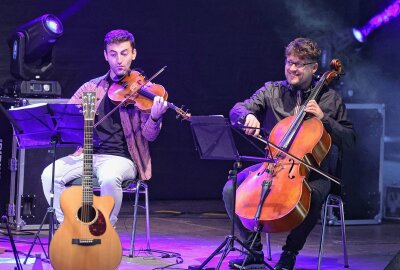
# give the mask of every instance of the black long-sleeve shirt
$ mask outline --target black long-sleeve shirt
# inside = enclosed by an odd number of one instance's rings
[[[281,120],[293,114],[297,99],[296,94],[297,90],[292,87],[287,81],[277,81],[275,82],[267,82],[263,87],[258,90],[248,99],[242,102],[237,103],[230,111],[230,118],[233,125],[240,123],[243,124],[245,119],[248,114],[253,114],[263,123],[263,127],[268,133]],[[317,101],[324,114],[322,121],[325,128],[332,138],[332,143],[340,149],[347,147],[351,147],[355,141],[355,134],[351,123],[347,118],[346,108],[340,95],[332,89],[324,89],[320,94]],[[333,174],[336,174],[336,166],[331,164],[336,164],[332,159],[339,157],[338,149],[332,147],[330,153],[321,166],[321,168]],[[302,104],[304,104],[310,92],[303,92]]]

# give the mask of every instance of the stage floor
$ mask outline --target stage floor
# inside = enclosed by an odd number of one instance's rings
[[[118,269],[141,269],[145,270],[156,269],[186,269],[190,265],[199,265],[215,250],[230,232],[230,222],[224,212],[222,201],[150,201],[151,215],[150,221],[151,229],[151,249],[164,251],[167,253],[150,252],[142,251],[146,249],[145,232],[145,220],[144,211],[140,211],[135,248],[135,258],[128,257],[132,222],[132,208],[129,202],[124,202],[117,228],[124,250],[124,256]],[[384,222],[379,225],[359,225],[347,226],[347,245],[350,269],[383,269],[400,249],[400,243],[399,224],[394,222]],[[341,242],[340,226],[329,226],[326,234],[322,269],[343,269],[343,254]],[[321,232],[321,225],[317,225],[311,234],[304,248],[298,256],[296,266],[296,270],[317,269],[319,243]],[[33,237],[34,231],[14,231],[14,237],[21,261],[25,261],[25,255],[29,250]],[[0,247],[5,247],[7,252],[0,254],[0,270],[14,269],[15,265],[13,254],[7,250],[12,250],[7,238],[4,234],[1,238]],[[281,247],[286,237],[285,233],[271,234],[272,261],[267,261],[273,266],[279,258]],[[230,252],[223,263],[221,269],[229,269],[227,265],[228,260],[237,256],[238,252]],[[36,244],[31,254],[42,253],[42,259],[44,256],[40,244]],[[31,269],[35,258],[31,258],[22,269]],[[41,238],[43,243],[47,243],[48,231],[42,231]],[[219,259],[219,255],[208,264],[208,266],[215,266]],[[42,263],[43,269],[52,269],[50,264],[44,261]],[[180,264],[166,267],[176,263]],[[264,245],[264,254],[266,250]]]

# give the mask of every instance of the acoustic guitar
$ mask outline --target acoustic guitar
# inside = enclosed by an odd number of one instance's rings
[[[52,266],[57,270],[112,270],[117,268],[120,263],[122,256],[122,248],[119,236],[109,221],[109,217],[114,205],[114,199],[110,196],[94,196],[93,191],[93,127],[95,112],[95,103],[96,97],[94,92],[85,92],[83,96],[84,132],[83,171],[82,182],[82,186],[76,186],[66,189],[62,194],[60,198],[61,208],[64,214],[64,221],[56,232],[50,244],[50,261]]]

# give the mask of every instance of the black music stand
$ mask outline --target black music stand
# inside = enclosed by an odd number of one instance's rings
[[[54,200],[54,179],[56,155],[57,146],[67,146],[83,144],[83,116],[78,106],[71,104],[49,104],[41,103],[13,109],[8,111],[14,123],[17,123],[19,127],[15,132],[18,142],[19,148],[27,148],[52,147],[53,160],[50,204],[36,234],[33,242],[23,264],[25,265],[37,240],[39,241],[46,257],[48,259],[49,255],[45,250],[39,236],[46,219],[49,218],[48,253],[51,240],[54,234],[55,221],[55,211],[53,206]]]
[[[19,257],[14,240],[10,229],[9,222],[7,216],[5,216],[5,215],[1,217],[1,221],[5,223],[6,225],[7,232],[12,249],[14,257],[16,264],[15,270],[23,270]]]
[[[236,197],[237,175],[237,171],[241,166],[241,161],[266,162],[274,162],[272,159],[248,156],[240,156],[234,141],[230,125],[228,120],[222,116],[216,115],[212,115],[210,116],[191,116],[191,126],[196,149],[199,153],[201,159],[226,160],[234,160],[233,170],[229,171],[229,178],[232,179],[234,190],[232,214],[232,221],[231,232],[212,254],[199,266],[189,266],[190,269],[202,270],[212,258],[216,256],[223,249],[221,257],[216,268],[219,269],[223,261],[230,251],[238,250],[234,246],[235,241],[242,247],[254,256],[256,254],[234,235],[234,229]],[[264,261],[265,266],[270,269],[274,269],[265,262]]]

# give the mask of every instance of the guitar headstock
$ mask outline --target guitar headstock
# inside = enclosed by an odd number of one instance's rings
[[[87,120],[94,120],[95,114],[95,109],[96,93],[94,92],[84,92],[83,95],[82,102],[84,119]]]

